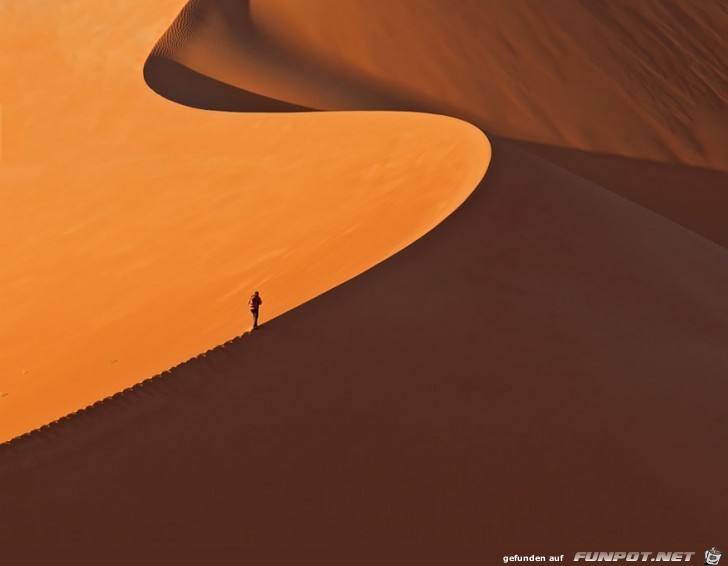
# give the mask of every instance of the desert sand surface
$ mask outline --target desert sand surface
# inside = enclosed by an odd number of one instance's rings
[[[193,1],[188,11],[196,25],[186,27],[185,44],[164,41],[159,50],[188,68],[231,85],[246,87],[262,67],[269,78],[258,85],[273,97],[320,109],[416,109],[462,117],[489,133],[521,142],[521,146],[724,245],[728,245],[728,173],[728,66],[726,62],[728,15],[725,2],[710,0],[700,2],[647,0],[641,2],[556,0],[552,2],[487,0],[392,0],[387,2],[310,0],[218,0],[214,3]],[[250,63],[250,35],[239,31],[255,29],[255,37],[268,46],[257,65]]]
[[[148,7],[124,4],[114,8],[78,1],[42,8],[29,3],[1,2],[3,101],[3,153],[0,168],[0,241],[4,253],[0,270],[0,393],[0,440],[6,440],[47,423],[138,382],[243,333],[251,324],[246,298],[257,288],[265,299],[264,318],[273,318],[367,269],[428,231],[464,200],[482,178],[490,156],[486,137],[472,125],[447,117],[408,113],[252,115],[203,112],[166,101],[147,88],[140,72],[153,45],[180,9],[179,1]],[[258,95],[249,95],[252,110]]]
[[[563,547],[704,550],[725,535],[728,524],[721,502],[728,462],[719,448],[728,444],[728,414],[721,403],[728,392],[728,260],[715,210],[724,205],[720,182],[725,176],[720,136],[670,105],[719,114],[726,95],[722,62],[708,58],[722,47],[720,3],[681,4],[677,15],[653,3],[587,4],[510,2],[426,2],[415,12],[403,2],[367,6],[354,0],[304,3],[193,1],[153,51],[144,76],[152,90],[190,106],[250,111],[253,92],[264,109],[401,109],[441,111],[486,128],[494,153],[486,176],[465,203],[423,237],[365,273],[268,322],[259,333],[237,339],[46,428],[0,447],[0,506],[12,519],[0,533],[2,544],[94,544],[463,545],[505,548]],[[644,40],[644,25],[674,42],[677,61],[666,78],[662,70],[671,43]],[[652,185],[659,174],[690,181],[672,185],[667,197]],[[662,110],[630,98],[637,86],[647,90]],[[599,41],[598,31],[624,34],[620,45]],[[620,186],[622,181],[655,200],[648,202]],[[566,68],[563,82],[543,75]],[[666,213],[671,208],[691,211],[685,218]],[[474,53],[461,66],[458,50]]]
[[[268,40],[307,58],[309,65],[373,86],[411,105],[465,118],[488,132],[521,141],[528,149],[724,245],[728,244],[728,173],[728,65],[724,54],[728,51],[728,7],[721,1],[600,1],[556,0],[552,2],[485,0],[447,0],[371,2],[364,0],[345,1],[251,0],[251,17]]]

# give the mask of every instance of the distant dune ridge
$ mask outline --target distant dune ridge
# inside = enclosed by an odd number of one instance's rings
[[[492,132],[492,162],[483,181],[463,205],[421,239],[361,275],[267,323],[259,333],[226,344],[114,399],[0,447],[0,506],[12,519],[0,533],[2,543],[142,543],[277,544],[543,545],[708,547],[728,530],[725,511],[718,503],[728,472],[728,414],[722,402],[728,391],[728,254],[724,218],[726,177],[724,130],[718,127],[727,97],[723,33],[728,15],[722,3],[538,2],[410,2],[194,0],[152,51],[144,76],[151,89],[183,104],[221,110],[394,109],[440,112],[463,118]],[[219,121],[218,128],[234,115],[207,113]]]
[[[186,43],[171,40],[181,34],[167,34],[155,51],[210,77],[292,103],[318,109],[412,109],[444,113],[469,120],[489,133],[521,141],[522,146],[724,245],[728,244],[728,195],[728,66],[726,62],[728,17],[725,3],[647,0],[636,6],[628,0],[614,2],[565,0],[551,2],[483,0],[372,1],[220,0],[212,2],[191,2],[173,30],[184,30]]]

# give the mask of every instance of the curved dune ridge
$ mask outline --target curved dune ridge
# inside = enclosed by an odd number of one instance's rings
[[[112,9],[78,1],[54,8],[2,3],[3,52],[19,54],[4,60],[1,75],[15,79],[3,92],[5,114],[0,215],[0,240],[3,246],[0,337],[0,389],[3,393],[0,440],[6,440],[98,400],[240,334],[250,323],[246,297],[257,288],[265,298],[264,318],[273,318],[363,271],[418,238],[459,206],[482,178],[489,159],[489,146],[483,134],[468,124],[447,117],[407,113],[239,115],[195,111],[161,100],[140,81],[140,70],[153,42],[151,34],[169,21],[180,2],[145,9],[128,6]],[[249,110],[258,110],[251,92]]]
[[[682,5],[667,12],[657,3],[554,3],[552,11],[533,2],[422,2],[416,12],[405,1],[378,4],[347,0],[320,2],[195,0],[186,7],[145,63],[145,80],[159,94],[187,105],[222,110],[249,110],[252,102],[267,110],[400,108],[446,112],[480,125],[492,121],[505,138],[489,135],[494,156],[487,175],[467,201],[426,235],[360,276],[274,319],[259,334],[229,342],[117,397],[0,448],[0,506],[14,518],[0,533],[1,543],[140,544],[464,545],[508,548],[508,554],[542,546],[560,554],[578,543],[579,548],[703,548],[728,530],[724,511],[716,502],[728,473],[728,458],[715,448],[728,444],[728,415],[719,401],[727,395],[728,251],[722,246],[717,213],[722,205],[720,145],[680,110],[717,112],[726,96],[721,63],[709,56],[722,46],[720,4]],[[625,94],[636,91],[654,99],[665,122]],[[663,78],[665,50],[676,52],[675,81]],[[666,195],[654,189],[666,178],[678,179]],[[625,46],[598,40],[614,32]],[[683,64],[695,54],[705,55],[698,65]],[[639,39],[648,23],[650,42]],[[704,78],[691,87],[692,73]]]
[[[550,2],[483,0],[429,0],[425,2],[348,0],[342,3],[325,0],[221,0],[197,3],[189,12],[200,15],[184,46],[170,47],[165,51],[188,68],[231,85],[246,87],[258,69],[273,67],[260,87],[270,96],[300,105],[326,109],[415,109],[461,117],[489,133],[518,141],[520,146],[636,202],[719,243],[728,246],[728,151],[728,64],[722,54],[728,51],[724,30],[728,27],[728,12],[723,1],[708,0],[704,2],[648,0],[636,8],[628,2],[557,0]],[[248,44],[239,30],[240,21],[268,46],[251,65]]]

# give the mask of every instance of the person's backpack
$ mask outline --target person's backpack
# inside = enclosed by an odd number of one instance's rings
[[[254,294],[249,300],[249,308],[252,309],[258,308],[258,303],[257,298]]]

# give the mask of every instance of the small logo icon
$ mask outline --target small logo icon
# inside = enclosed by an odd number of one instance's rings
[[[714,547],[705,552],[705,565],[709,566],[713,566],[718,565],[721,557],[722,553]]]

